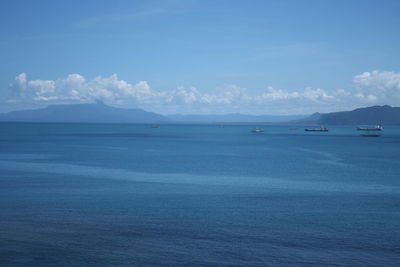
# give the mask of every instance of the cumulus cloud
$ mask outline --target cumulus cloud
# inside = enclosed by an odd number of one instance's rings
[[[17,85],[19,89],[24,90],[26,89],[27,82],[26,81],[26,73],[22,73],[18,75],[17,75],[15,79],[16,83],[16,85]]]
[[[185,88],[181,87],[164,91],[153,89],[145,80],[133,84],[118,78],[116,74],[106,77],[99,76],[89,80],[79,74],[71,74],[66,77],[53,80],[28,80],[26,74],[22,73],[16,76],[14,83],[11,87],[17,97],[11,100],[15,102],[44,103],[52,104],[59,103],[85,103],[101,100],[108,104],[127,107],[137,107],[161,113],[225,113],[234,112],[264,114],[276,114],[305,113],[317,111],[325,112],[373,104],[387,104],[398,105],[400,101],[400,73],[384,71],[372,71],[353,76],[353,87],[349,89],[328,90],[320,88],[305,88],[301,90],[293,91],[279,89],[269,86],[259,94],[253,94],[245,88],[227,84],[217,88],[211,92],[204,92],[194,87]]]
[[[389,104],[398,105],[400,101],[400,73],[398,73],[387,71],[381,71],[375,70],[371,72],[365,72],[359,75],[353,76],[353,84],[356,91],[356,95],[357,97],[366,101],[373,102],[385,103]]]

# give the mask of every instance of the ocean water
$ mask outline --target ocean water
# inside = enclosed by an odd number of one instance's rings
[[[400,127],[386,127],[380,138],[364,138],[352,127],[332,127],[329,133],[311,133],[280,126],[264,126],[265,132],[261,134],[250,134],[251,126],[226,125],[223,129],[213,125],[162,125],[158,128],[151,128],[145,125],[119,124],[56,124],[0,123],[0,266],[117,266],[140,265],[281,266],[400,266]]]

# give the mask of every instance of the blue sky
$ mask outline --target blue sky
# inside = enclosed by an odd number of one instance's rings
[[[400,1],[315,1],[189,1],[4,1],[0,5],[0,112],[24,108],[41,107],[49,104],[90,102],[100,99],[111,105],[132,108],[138,107],[162,113],[226,113],[235,112],[259,114],[285,114],[333,111],[377,104],[400,105]]]

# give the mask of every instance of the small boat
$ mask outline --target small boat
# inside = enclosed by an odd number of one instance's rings
[[[372,127],[357,127],[357,130],[362,131],[382,131],[383,129],[382,125],[378,124],[376,125],[375,125]]]
[[[361,136],[366,137],[380,137],[381,135],[380,134],[370,133],[363,133],[365,134],[361,134]]]
[[[323,126],[319,127],[321,128],[306,128],[305,131],[310,132],[328,132],[329,130],[329,129]]]
[[[253,133],[260,133],[264,132],[264,130],[257,128],[250,131]]]
[[[364,130],[365,132],[361,134],[361,136],[366,137],[380,137],[381,135],[380,133],[376,133],[376,131],[381,131],[383,130],[378,130],[375,128],[368,128]],[[378,126],[382,128],[380,129],[384,129],[379,125],[375,125],[376,128]]]

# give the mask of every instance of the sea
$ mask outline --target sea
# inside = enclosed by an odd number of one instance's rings
[[[157,127],[141,124],[0,123],[0,266],[290,266],[400,266],[400,127],[386,126],[380,137],[364,137],[353,126],[331,126],[329,132],[305,132],[303,127],[244,125],[161,125]],[[252,128],[260,126],[264,133],[251,133]]]

